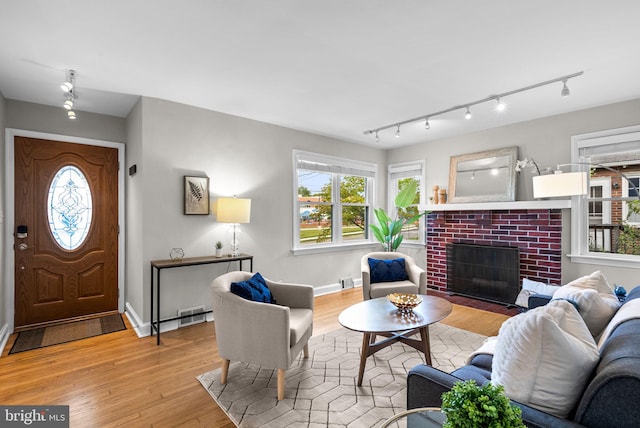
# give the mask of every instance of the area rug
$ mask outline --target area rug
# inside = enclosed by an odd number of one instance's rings
[[[342,328],[325,334],[312,337],[309,342],[309,359],[303,359],[301,355],[286,372],[285,399],[277,402],[277,372],[245,363],[231,362],[227,385],[220,385],[220,368],[196,377],[203,386],[237,426],[245,428],[262,427],[312,427],[316,426],[347,427],[375,427],[393,415],[406,409],[406,375],[411,368],[424,362],[424,355],[402,343],[396,343],[368,358],[361,388],[356,386],[358,373],[362,334]],[[467,357],[482,344],[487,337],[442,324],[437,323],[430,326],[430,334],[433,366],[448,373],[463,366]]]
[[[127,329],[120,314],[115,314],[86,320],[78,321],[20,332],[9,353],[12,354],[39,348],[73,341]]]

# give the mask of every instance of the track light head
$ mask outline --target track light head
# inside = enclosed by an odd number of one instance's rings
[[[470,108],[468,107],[466,107],[466,112],[464,117],[468,120],[471,119],[472,115],[470,111]]]
[[[67,114],[68,114],[68,118],[71,120],[75,120],[76,119],[76,115],[74,111],[70,110]]]
[[[563,81],[563,87],[561,91],[561,97],[563,97],[564,98],[569,96],[570,95],[570,91],[568,87],[567,86],[567,79],[566,79],[564,80]]]
[[[375,134],[375,141],[378,142],[379,142],[379,139],[378,132],[376,129]]]
[[[63,92],[67,93],[73,89],[73,85],[71,82],[67,81],[60,85],[60,86],[63,91]]]
[[[400,138],[400,125],[397,125],[397,129],[395,135],[396,138]]]
[[[499,113],[500,112],[504,111],[506,107],[504,103],[502,101],[500,97],[496,97],[496,103],[497,101],[496,109]]]
[[[425,129],[428,130],[430,129],[430,125],[429,118],[428,116],[425,120]]]

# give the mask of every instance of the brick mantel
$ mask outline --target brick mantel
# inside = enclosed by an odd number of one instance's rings
[[[561,252],[562,222],[561,209],[552,209],[458,210],[434,211],[427,215],[427,243],[426,247],[427,259],[427,282],[429,287],[445,291],[447,286],[446,246],[448,242],[518,247],[520,251],[520,279],[525,278],[550,283],[559,284],[561,280]]]

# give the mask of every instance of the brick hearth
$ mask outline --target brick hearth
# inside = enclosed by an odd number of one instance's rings
[[[427,240],[426,251],[427,281],[428,287],[443,291],[447,288],[446,244],[450,242],[486,245],[519,247],[520,251],[520,279],[525,278],[550,283],[559,284],[561,280],[561,248],[562,218],[560,209],[526,209],[520,210],[474,211],[435,211],[427,215]]]

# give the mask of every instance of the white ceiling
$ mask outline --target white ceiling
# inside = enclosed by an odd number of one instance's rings
[[[152,0],[0,0],[0,90],[5,98],[58,106],[65,100],[59,87],[68,68],[77,70],[78,121],[83,110],[125,117],[140,95],[165,99],[380,148],[412,144],[640,97],[640,3],[636,0],[548,0],[526,1],[500,0],[395,0]],[[380,141],[362,131],[387,125],[583,70],[585,75],[570,80],[571,97],[560,98],[561,82],[504,99],[509,109],[497,115],[491,103],[472,108],[473,120],[463,120],[463,110],[432,118],[429,132],[421,122],[401,127],[401,139],[394,138],[395,129],[380,132]]]

